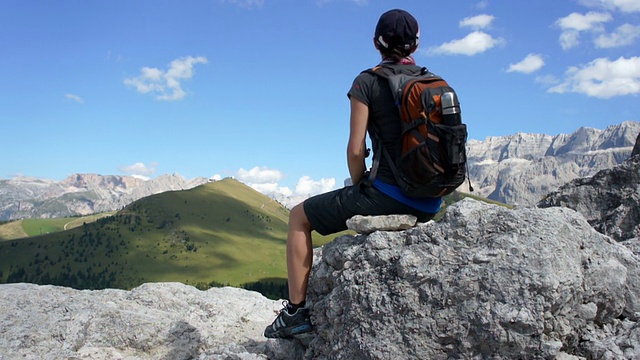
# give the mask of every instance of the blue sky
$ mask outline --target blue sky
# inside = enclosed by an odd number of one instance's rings
[[[262,190],[304,196],[339,187],[348,175],[345,156],[349,109],[346,94],[354,77],[361,71],[380,61],[372,43],[373,31],[380,14],[392,8],[405,8],[417,18],[421,27],[420,47],[415,55],[417,62],[445,78],[458,91],[465,121],[474,140],[520,132],[555,134],[570,133],[582,126],[602,128],[628,120],[640,121],[640,2],[636,0],[548,0],[416,1],[332,0],[88,1],[0,0],[0,100],[1,144],[0,179],[24,176],[61,180],[74,173],[135,175],[151,178],[172,172],[187,177],[233,176]]]

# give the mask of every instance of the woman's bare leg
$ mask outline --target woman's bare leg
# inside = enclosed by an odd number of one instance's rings
[[[287,265],[288,277],[289,301],[294,304],[299,304],[306,299],[306,295],[311,266],[313,258],[311,232],[311,226],[307,217],[304,211],[303,205],[299,204],[292,209],[290,213],[287,241]]]

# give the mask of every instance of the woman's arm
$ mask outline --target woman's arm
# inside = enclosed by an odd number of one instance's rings
[[[351,179],[354,185],[359,183],[366,169],[365,161],[366,155],[366,134],[369,111],[368,106],[351,96],[350,103],[351,110],[350,117],[350,132],[347,149],[347,159],[348,167]]]

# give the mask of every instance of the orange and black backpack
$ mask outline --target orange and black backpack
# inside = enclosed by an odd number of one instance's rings
[[[374,157],[369,179],[371,183],[375,178],[382,153],[390,165],[398,186],[406,196],[419,198],[426,197],[440,197],[451,193],[465,181],[467,128],[461,121],[460,105],[456,94],[446,81],[423,68],[418,74],[396,74],[392,69],[383,65],[365,71],[387,79],[400,113],[401,123],[401,134],[396,159],[392,159],[388,152],[382,145],[376,127],[370,124],[369,132],[374,148]]]

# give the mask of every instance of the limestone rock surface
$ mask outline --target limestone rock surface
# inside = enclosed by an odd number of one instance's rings
[[[610,236],[618,241],[622,241],[640,236],[640,154],[636,154],[619,165],[612,168],[603,170],[591,177],[576,179],[564,185],[560,189],[549,194],[537,205],[541,207],[561,206],[573,209],[581,213],[597,231]],[[635,146],[640,149],[640,135]]]
[[[62,287],[27,284],[10,284],[0,285],[0,360],[25,359],[101,359],[105,360],[122,359],[266,359],[262,334],[265,326],[275,318],[274,311],[281,307],[279,302],[266,299],[259,293],[233,288],[215,288],[205,291],[200,291],[193,287],[177,283],[149,283],[129,291],[109,289],[93,291],[85,290],[81,291]]]
[[[640,359],[640,328],[637,323],[640,312],[640,265],[637,257],[629,249],[592,229],[580,213],[564,208],[521,208],[514,210],[466,199],[449,208],[443,222],[434,222],[402,232],[375,232],[367,236],[341,236],[317,253],[308,296],[317,330],[305,353],[307,359],[545,359],[580,357],[590,359]]]
[[[635,156],[636,155],[640,155],[640,134],[639,134],[636,140],[635,146],[634,147],[632,151],[631,157]]]
[[[483,141],[471,139],[468,143],[469,172],[475,194],[508,204],[534,206],[547,194],[574,179],[593,175],[600,171],[621,164],[631,153],[636,139],[640,133],[640,122],[627,121],[602,130],[583,127],[570,134],[555,135],[518,133],[510,136],[488,137]],[[468,191],[463,186],[460,191]]]

